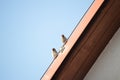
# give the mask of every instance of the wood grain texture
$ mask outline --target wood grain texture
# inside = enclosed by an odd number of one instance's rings
[[[102,6],[91,21],[81,36],[75,44],[74,46],[57,71],[52,78],[52,80],[83,80],[83,79],[96,60],[105,47],[108,43],[109,41],[120,26],[120,1],[118,0],[106,0]]]

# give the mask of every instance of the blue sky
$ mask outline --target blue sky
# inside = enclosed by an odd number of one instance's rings
[[[50,64],[52,62],[53,58],[51,54],[51,50],[53,47],[57,49],[58,50],[62,44],[60,36],[65,33],[66,37],[69,37],[71,33],[79,21],[82,17],[93,1],[93,0],[42,0],[0,0],[0,80],[39,80]]]

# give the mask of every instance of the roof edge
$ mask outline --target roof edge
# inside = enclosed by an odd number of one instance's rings
[[[55,59],[54,60],[50,66],[41,79],[42,80],[50,80],[53,76],[63,61],[70,51],[76,42],[83,32],[93,17],[98,10],[101,6],[104,1],[105,0],[94,0],[93,4],[92,4],[87,12],[78,24],[76,28],[75,28],[73,32],[64,46],[64,51],[61,53],[59,53],[58,57]]]

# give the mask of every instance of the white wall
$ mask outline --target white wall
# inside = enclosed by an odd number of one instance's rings
[[[120,28],[113,37],[102,53],[95,63],[91,69],[88,73],[84,80],[120,80]]]

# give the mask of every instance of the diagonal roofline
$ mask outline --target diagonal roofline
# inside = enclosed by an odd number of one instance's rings
[[[63,61],[66,57],[76,42],[81,35],[82,33],[85,29],[93,17],[100,7],[104,1],[105,0],[94,0],[94,1],[84,16],[78,24],[72,33],[68,40],[64,46],[65,49],[64,49],[63,53],[59,53],[58,57],[55,59],[54,60],[49,67],[45,73],[42,77],[41,80],[50,80],[53,76],[59,67],[62,63]]]

